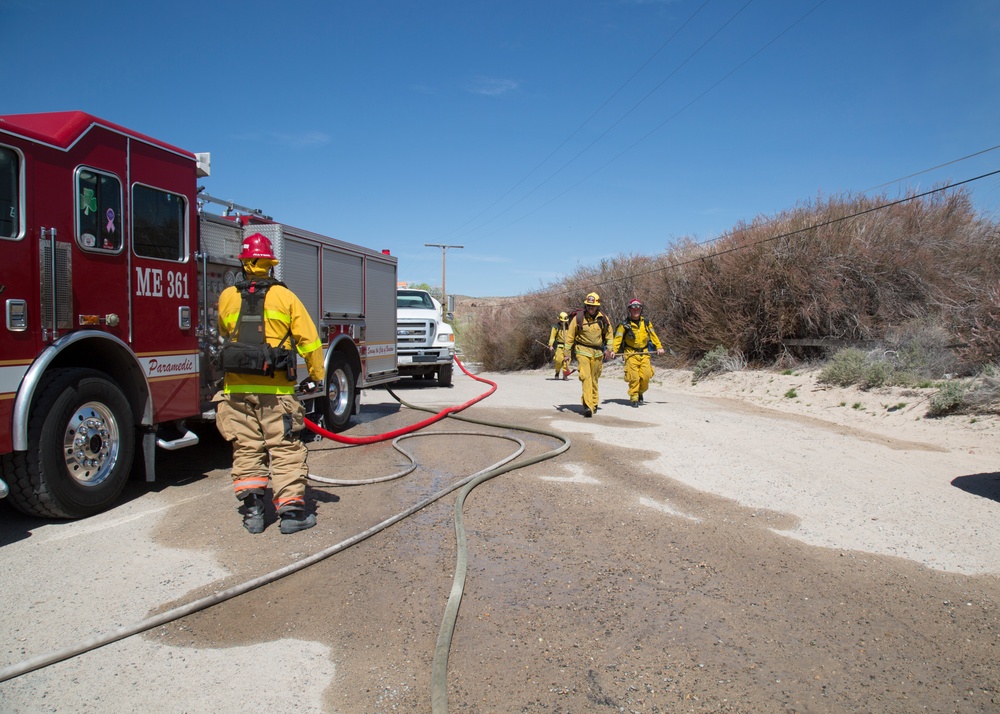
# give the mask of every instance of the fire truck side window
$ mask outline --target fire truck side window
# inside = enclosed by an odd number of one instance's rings
[[[17,238],[20,232],[20,217],[18,212],[19,202],[19,157],[13,150],[0,146],[0,238]]]
[[[185,259],[185,231],[186,199],[182,196],[136,184],[133,188],[132,212],[133,216],[133,247],[136,254],[140,256],[178,261]]]
[[[122,209],[121,184],[117,177],[80,167],[77,171],[77,241],[84,250],[119,252],[122,246]]]

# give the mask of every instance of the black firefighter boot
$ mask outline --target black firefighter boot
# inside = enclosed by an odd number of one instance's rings
[[[290,534],[316,526],[316,519],[314,514],[308,514],[303,510],[290,510],[280,514],[280,524],[279,529],[282,534]]]
[[[249,533],[254,534],[258,534],[264,532],[264,500],[262,495],[250,493],[247,497],[243,499],[243,511],[244,513],[243,524]]]

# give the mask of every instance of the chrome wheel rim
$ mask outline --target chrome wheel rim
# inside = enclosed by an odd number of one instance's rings
[[[345,413],[349,407],[349,387],[346,373],[342,370],[337,370],[332,374],[333,378],[330,383],[329,398],[334,413],[339,416]]]
[[[67,472],[76,483],[85,486],[95,486],[104,482],[110,475],[117,461],[120,449],[120,436],[118,424],[112,411],[105,405],[98,402],[89,402],[78,407],[67,423],[64,435],[64,460]]]

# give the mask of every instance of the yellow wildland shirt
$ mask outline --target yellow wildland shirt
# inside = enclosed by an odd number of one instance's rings
[[[616,354],[628,354],[638,352],[646,352],[649,343],[651,342],[658,351],[664,348],[651,323],[643,317],[636,321],[630,320],[619,325],[614,336],[614,350]]]
[[[563,327],[558,323],[551,327],[548,345],[550,347],[557,347],[568,346],[569,342],[568,337],[568,327]]]
[[[266,292],[263,308],[263,323],[266,342],[275,348],[291,333],[283,346],[294,349],[304,358],[311,380],[320,381],[325,378],[322,344],[316,327],[303,304],[293,292],[283,285],[274,284]],[[297,382],[288,379],[284,369],[271,376],[242,374],[231,372],[225,374],[224,390],[226,394],[240,393],[249,394],[293,394]],[[242,295],[235,286],[229,286],[220,295],[218,324],[220,335],[228,341],[238,337],[237,327],[242,305]]]
[[[603,356],[603,352],[612,339],[612,335],[610,321],[599,310],[592,319],[584,312],[581,320],[579,316],[571,317],[567,339],[567,344],[574,347],[577,353],[592,357]]]

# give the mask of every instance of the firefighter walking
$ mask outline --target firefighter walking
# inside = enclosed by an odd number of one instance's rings
[[[280,533],[289,534],[315,526],[315,515],[306,511],[307,449],[298,436],[304,425],[305,408],[295,395],[297,354],[304,357],[312,383],[302,380],[307,391],[325,378],[322,345],[314,323],[300,299],[281,282],[273,279],[273,267],[278,264],[269,239],[258,232],[244,239],[239,257],[242,263],[244,279],[225,289],[219,299],[219,332],[227,341],[220,356],[225,374],[223,393],[218,396],[217,425],[222,436],[233,443],[232,477],[236,498],[242,502],[244,528],[254,534],[264,531],[264,497],[270,478],[273,494],[273,503],[280,518]]]
[[[609,347],[612,337],[610,322],[600,309],[600,296],[595,292],[591,292],[585,298],[583,311],[579,312],[570,320],[567,341],[576,357],[578,366],[579,378],[582,383],[582,401],[585,417],[592,417],[599,405],[599,391],[598,384],[604,361],[613,357],[613,353]]]
[[[633,299],[628,306],[628,319],[617,327],[614,338],[614,353],[623,355],[625,379],[628,384],[628,392],[631,407],[638,407],[643,400],[643,395],[647,390],[653,371],[647,346],[652,343],[658,355],[664,355],[664,348],[650,321],[642,315],[643,304],[637,299]]]
[[[566,380],[570,374],[571,354],[568,343],[569,315],[563,310],[558,316],[558,322],[551,327],[548,343],[548,350],[553,354],[555,366],[555,378]]]

